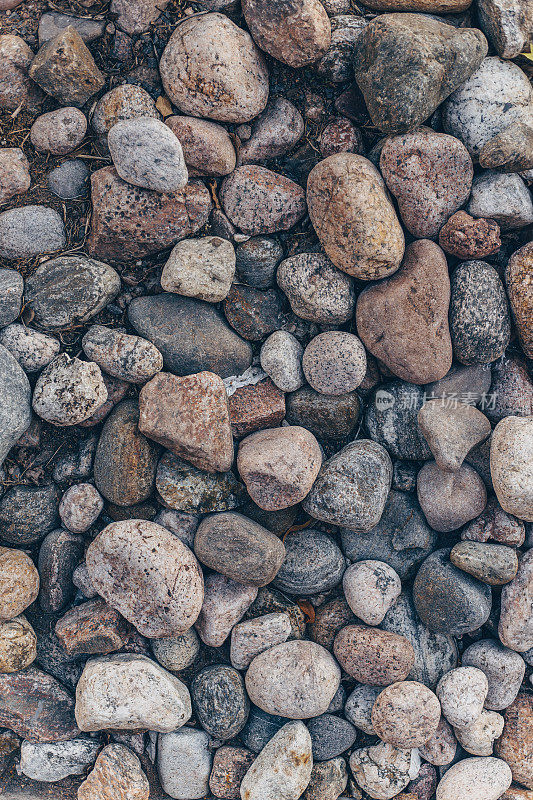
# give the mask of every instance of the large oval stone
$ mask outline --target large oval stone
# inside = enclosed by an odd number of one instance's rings
[[[500,421],[493,432],[490,454],[490,469],[496,495],[503,510],[528,522],[533,522],[533,416],[508,416]]]
[[[342,668],[360,683],[373,686],[386,686],[405,679],[409,674],[414,664],[415,654],[411,643],[403,636],[376,628],[353,624],[342,628],[334,640],[334,653]]]

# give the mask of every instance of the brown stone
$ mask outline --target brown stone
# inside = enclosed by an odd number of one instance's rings
[[[32,560],[27,554],[20,550],[0,546],[0,620],[8,620],[18,616],[30,605],[36,600],[39,592],[39,574]]]
[[[433,461],[428,461],[418,473],[417,482],[418,501],[430,526],[438,532],[447,532],[456,530],[482,513],[485,507],[487,495],[484,483],[475,470],[467,464],[463,464],[454,472],[445,472]]]
[[[0,623],[0,673],[13,673],[26,668],[35,660],[37,653],[36,649],[37,639],[35,632],[24,616],[20,616],[14,619]]]
[[[209,788],[214,796],[223,800],[240,800],[240,786],[242,779],[255,759],[256,754],[245,748],[225,745],[216,750],[209,780]]]
[[[334,642],[334,653],[342,668],[360,683],[375,686],[387,686],[397,681],[403,681],[409,674],[414,664],[415,654],[413,647],[409,641],[401,635],[376,628],[357,625],[347,625],[337,635]]]
[[[446,258],[439,246],[428,240],[418,240],[408,246],[403,264],[396,275],[366,289],[359,296],[356,309],[357,330],[367,349],[387,366],[393,374],[410,383],[423,384],[443,378],[450,369],[452,362],[452,346],[448,324],[448,311],[450,299],[450,283]]]
[[[265,234],[288,230],[301,220],[306,210],[305,193],[301,186],[284,176],[260,166],[246,165],[238,168],[224,180],[219,195],[224,211],[232,223],[244,233],[251,235]]]
[[[506,172],[518,172],[527,171],[533,167],[533,128],[530,123],[517,118],[513,121],[484,144],[479,155],[479,165],[486,169],[495,169]],[[529,12],[529,19],[526,24],[531,29],[524,35],[524,45],[528,41],[533,30],[533,15]],[[511,54],[505,53],[504,58],[515,58],[515,53]],[[490,6],[485,13],[490,13]],[[521,48],[516,50],[517,55]],[[499,12],[505,14],[505,10]],[[515,49],[511,46],[511,50]]]
[[[490,219],[472,217],[464,211],[456,211],[448,220],[439,233],[439,243],[444,251],[461,259],[481,259],[498,251],[501,246],[499,223]]]
[[[271,380],[268,378],[256,384],[252,384],[238,388],[228,400],[230,420],[233,433],[236,437],[240,438],[260,429],[277,427],[285,416],[285,394],[277,388]]]
[[[329,650],[332,648],[335,637],[339,630],[348,624],[355,622],[355,616],[345,600],[342,598],[336,598],[321,606],[315,612],[315,618],[309,626],[309,637],[314,641]]]
[[[509,260],[505,273],[505,281],[515,324],[523,351],[528,358],[533,358],[533,242],[530,242],[514,252]]]
[[[513,650],[523,653],[533,648],[533,616],[531,612],[533,604],[533,549],[529,549],[519,560],[518,571],[515,578],[503,588],[501,598],[501,610],[498,628],[498,635],[503,645]],[[532,781],[533,779],[533,759],[532,761]]]
[[[235,169],[236,161],[236,153],[231,137],[224,127],[211,121],[185,116],[172,116],[165,119],[165,123],[175,134],[181,143],[184,157],[190,174],[214,176],[218,177],[228,175]]]
[[[234,330],[244,338],[253,341],[260,341],[281,328],[284,319],[280,294],[275,289],[263,290],[248,286],[233,283],[224,301],[224,313],[227,320]]]
[[[491,426],[489,421],[482,412],[473,406],[458,402],[451,402],[447,398],[431,400],[425,403],[417,414],[419,428],[429,445],[438,466],[444,471],[454,471],[460,467],[469,451],[478,444],[488,438],[491,432]]]
[[[502,794],[499,800],[533,800],[533,790],[529,790],[515,785],[512,785],[509,789]]]
[[[30,667],[22,671],[9,674],[0,674],[0,726],[9,728],[22,737],[35,742],[52,742],[68,740],[74,738],[79,734],[74,715],[74,699],[56,679],[36,668]]]
[[[167,373],[160,373],[144,386],[139,396],[139,430],[147,436],[163,445],[176,455],[190,462],[198,468],[210,472],[225,472],[231,468],[233,461],[233,442],[226,391],[222,379],[214,373],[205,371],[192,375],[180,377]]]
[[[297,425],[256,432],[241,441],[237,458],[237,467],[252,499],[261,509],[272,511],[282,509],[297,504],[307,496],[319,472],[322,460],[321,450],[315,437],[307,430]]]
[[[121,649],[126,642],[129,629],[127,624],[117,611],[109,606],[104,600],[96,599],[74,607],[61,617],[56,624],[55,633],[65,650],[69,656],[105,654]]]
[[[0,206],[16,195],[26,192],[30,188],[31,180],[29,170],[29,163],[22,149],[18,148],[0,148]]]
[[[211,207],[210,193],[201,182],[191,182],[181,191],[169,194],[163,194],[131,185],[120,179],[113,167],[108,166],[96,171],[91,177],[91,195],[93,207],[92,229],[86,244],[87,251],[98,258],[126,261],[137,259],[172,246],[178,241],[198,231],[207,221]]]
[[[504,713],[505,723],[503,733],[495,745],[495,753],[507,762],[512,772],[513,780],[529,789],[533,789],[533,696],[521,691]]]
[[[105,80],[83,40],[74,27],[69,26],[41,47],[28,70],[30,76],[46,93],[51,95],[63,105],[81,107],[96,93],[102,89],[105,84]]]
[[[42,93],[39,88],[28,76],[28,70],[35,54],[21,37],[10,34],[0,35],[0,108],[9,111],[14,111],[20,106],[26,106],[32,110],[37,109],[43,97]]]
[[[93,769],[78,790],[78,800],[148,800],[150,793],[149,783],[141,768],[140,760],[132,751],[120,744],[110,744],[102,750],[97,759]]]

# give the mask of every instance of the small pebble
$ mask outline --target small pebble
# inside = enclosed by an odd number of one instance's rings
[[[441,705],[443,715],[454,728],[461,728],[471,724],[478,720],[483,710],[483,706],[488,692],[488,681],[486,676],[480,669],[470,666],[464,666],[452,670],[442,677],[437,686],[436,693]]]
[[[303,531],[290,531],[284,536],[285,555],[284,560],[273,582],[276,587],[288,595],[303,596],[314,595],[328,591],[340,584],[346,565],[345,559],[340,549],[331,537],[320,531],[307,528]]]
[[[222,301],[228,295],[235,273],[235,252],[232,244],[224,239],[213,236],[192,240],[184,240],[175,245],[161,275],[161,285],[164,290],[214,303]]]
[[[230,634],[234,625],[241,619],[257,597],[257,587],[238,583],[223,575],[216,573],[212,573],[206,576],[204,586],[204,601],[195,627],[202,641],[210,647],[220,647],[226,640]]]
[[[239,623],[233,626],[231,634],[231,645],[230,656],[233,667],[240,670],[246,669],[250,664],[253,658],[271,647],[284,642],[288,639],[292,631],[290,619],[284,612],[268,614]]]
[[[311,738],[308,730],[302,722],[288,722],[270,739],[244,776],[240,790],[242,800],[298,800],[309,783],[313,764],[311,748]]]
[[[152,650],[157,661],[166,669],[175,673],[182,671],[193,664],[197,657],[200,651],[200,642],[194,628],[190,628],[189,630],[180,635],[151,640]]]
[[[25,372],[36,372],[47,366],[60,352],[60,343],[58,339],[20,324],[11,324],[0,330],[0,342],[16,359]]]
[[[39,375],[34,391],[32,405],[35,412],[46,421],[59,426],[70,426],[75,425],[89,418],[107,399],[108,395],[100,369],[95,363],[82,361],[77,358],[71,358],[64,352],[55,358]]]
[[[347,601],[354,614],[368,625],[379,625],[383,620],[388,610],[393,604],[401,592],[401,580],[397,573],[387,564],[379,561],[369,560],[363,560],[351,565],[343,575],[343,590]]]
[[[33,124],[30,131],[30,140],[37,151],[49,153],[53,155],[64,155],[73,151],[80,145],[84,138],[87,130],[87,120],[85,116],[77,107],[64,107],[55,111],[49,112],[38,117]]]
[[[0,206],[12,198],[27,191],[30,187],[31,183],[31,178],[29,168],[29,163],[22,149],[20,148],[0,148],[0,168],[1,172],[0,185]]]

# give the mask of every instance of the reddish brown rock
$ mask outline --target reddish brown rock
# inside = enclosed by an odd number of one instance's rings
[[[523,351],[528,358],[533,358],[533,242],[530,242],[512,254],[508,263],[505,274],[505,282],[517,331]]]
[[[277,427],[285,416],[285,394],[275,386],[269,378],[256,384],[252,384],[238,388],[228,400],[230,420],[233,433],[236,437],[240,438],[260,429]]]
[[[139,397],[139,430],[147,436],[163,445],[176,455],[190,462],[195,466],[208,472],[226,472],[231,468],[233,461],[233,442],[226,391],[222,379],[216,374],[205,371],[192,375],[180,377],[167,373],[160,373],[144,386]]]
[[[35,742],[52,742],[68,740],[74,738],[79,734],[74,715],[74,699],[55,678],[33,667],[19,672],[0,675],[0,726],[9,728],[22,737]]]
[[[128,625],[115,609],[111,608],[104,600],[98,599],[74,607],[61,617],[56,624],[55,633],[65,650],[69,656],[105,654],[121,649],[126,642],[129,629]]]
[[[301,186],[288,178],[263,167],[252,165],[246,165],[238,168],[224,180],[219,196],[224,210],[231,222],[245,234],[254,235],[272,233],[291,229],[304,216],[306,209],[305,193]]]
[[[20,106],[26,106],[33,110],[37,108],[43,97],[42,93],[39,88],[28,76],[28,70],[35,54],[21,37],[9,34],[0,35],[0,108],[9,111],[14,111]]]
[[[307,429],[297,426],[289,426],[254,433],[242,440],[237,457],[237,467],[252,499],[260,508],[270,511],[283,509],[296,504],[305,498],[311,489],[320,469],[322,458],[321,450],[315,437]]]
[[[387,686],[397,681],[403,681],[409,674],[414,664],[415,654],[413,647],[409,641],[401,635],[376,628],[366,627],[359,625],[347,625],[337,635],[334,642],[334,653],[342,668],[360,683],[375,686]]]
[[[493,541],[513,547],[519,547],[524,543],[525,535],[525,527],[522,521],[504,511],[499,504],[495,497],[491,497],[488,502],[486,507],[482,514],[471,522],[461,533],[461,539],[482,542]]]
[[[452,362],[452,347],[448,323],[448,311],[450,299],[450,283],[446,258],[440,247],[429,240],[418,240],[408,246],[403,264],[396,275],[366,289],[359,296],[356,309],[357,330],[367,349],[390,369],[393,374],[410,383],[423,384],[443,378],[450,369]]]
[[[91,195],[93,206],[92,229],[86,244],[87,252],[99,258],[126,261],[143,257],[169,247],[178,241],[198,231],[207,221],[211,207],[210,191],[200,182],[191,182],[181,191],[170,194],[163,194],[133,186],[120,179],[113,167],[104,167],[91,175]]]
[[[439,233],[439,243],[444,251],[461,259],[481,259],[498,251],[501,247],[500,230],[498,223],[490,219],[472,217],[464,211],[456,211],[448,220]]]
[[[165,119],[165,123],[175,134],[181,143],[184,157],[190,174],[207,175],[216,177],[228,175],[235,169],[236,161],[236,153],[231,137],[224,127],[211,121],[185,116],[172,116]]]
[[[505,723],[503,733],[495,745],[495,753],[507,762],[512,772],[513,780],[529,789],[533,789],[533,696],[524,692],[520,692],[514,701],[504,712]]]
[[[78,790],[78,800],[148,800],[150,792],[149,783],[141,768],[141,764],[138,758],[132,751],[120,744],[110,744],[102,750],[97,759],[93,769]]]
[[[360,153],[363,151],[363,145],[361,133],[352,122],[344,117],[336,117],[328,123],[321,133],[319,142],[322,155],[326,158],[334,154],[343,152]]]
[[[240,786],[242,779],[255,759],[257,755],[246,748],[224,745],[215,752],[209,783],[209,788],[214,796],[223,800],[240,800]]]

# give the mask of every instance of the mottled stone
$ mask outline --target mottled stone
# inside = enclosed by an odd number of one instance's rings
[[[489,421],[482,412],[472,406],[460,402],[450,403],[446,397],[442,399],[431,400],[425,403],[418,413],[418,424],[431,449],[437,465],[441,470],[453,472],[460,468],[468,452],[478,444],[488,438],[491,432],[491,426]]]
[[[331,25],[331,43],[327,51],[315,66],[318,74],[329,82],[337,84],[353,79],[353,73],[352,62],[354,57],[355,45],[368,21],[364,17],[351,13],[354,9],[350,2],[341,1],[336,3],[338,7],[334,11],[330,21]],[[324,152],[324,148],[320,147],[325,157],[333,152]],[[354,152],[361,152],[357,148]]]
[[[371,716],[373,727],[377,735],[384,741],[402,749],[408,749],[424,745],[436,732],[439,722],[441,713],[440,704],[435,694],[422,684],[414,681],[401,681],[386,687],[377,697],[373,707]]]
[[[230,656],[232,665],[236,668],[242,670],[248,667],[253,658],[271,647],[284,642],[288,639],[292,632],[290,620],[287,614],[279,612],[264,615],[239,623],[233,627],[231,634],[231,647]]]
[[[415,654],[412,645],[405,637],[376,628],[365,627],[360,625],[347,625],[337,635],[334,642],[334,653],[342,668],[359,682],[370,685],[385,686],[405,679],[410,672],[414,663]]]
[[[333,266],[327,257],[317,253],[303,253],[281,261],[277,273],[277,282],[288,298],[293,312],[303,319],[323,324],[342,324],[352,317],[355,306],[355,294],[353,282],[348,276]]]
[[[415,750],[398,749],[387,743],[381,742],[375,745],[355,750],[350,757],[349,763],[356,782],[371,797],[380,800],[388,800],[397,796],[400,791],[406,787],[410,780],[417,776],[420,765],[420,760]]]
[[[356,739],[357,731],[351,723],[330,713],[325,713],[308,721],[307,725],[312,741],[312,753],[314,762],[321,762],[326,761],[339,755],[352,747]]]
[[[197,674],[191,684],[191,694],[195,716],[204,730],[214,738],[225,741],[233,738],[239,734],[246,722],[249,710],[249,702],[240,673],[232,667],[220,664],[206,667]]]
[[[36,646],[37,638],[34,630],[25,617],[21,615],[11,620],[0,622],[0,674],[17,672],[28,667],[36,659]]]
[[[448,220],[439,233],[439,244],[445,252],[462,259],[480,259],[497,252],[501,248],[500,231],[498,223],[491,219],[480,218],[476,219],[463,211],[456,211]]]
[[[488,681],[484,673],[475,667],[464,666],[452,670],[442,677],[437,686],[436,693],[441,704],[442,712],[450,724],[457,728],[461,728],[474,722],[480,717],[488,689]]]
[[[156,475],[156,489],[163,500],[170,508],[184,512],[201,514],[228,511],[241,505],[244,493],[244,486],[239,483],[232,472],[211,474],[205,472],[176,457],[171,452],[165,452],[158,465]]]
[[[488,680],[488,692],[484,704],[487,709],[500,711],[506,708],[514,701],[521,685],[525,670],[525,664],[523,658],[517,653],[505,647],[495,640],[489,639],[483,639],[469,646],[462,654],[462,665],[476,667],[484,672]]]
[[[373,726],[371,718],[371,711],[376,700],[383,689],[380,687],[357,684],[349,696],[345,706],[344,713],[347,719],[358,728],[369,735],[376,735]]]
[[[196,622],[196,629],[202,641],[209,647],[219,647],[225,642],[233,627],[243,616],[257,597],[257,588],[250,585],[243,585],[217,572],[207,575],[205,582],[204,600],[200,614]]]
[[[487,495],[485,485],[476,471],[465,462],[453,472],[446,472],[439,468],[435,462],[431,461],[426,463],[418,473],[417,484],[417,494],[420,505],[430,526],[439,532],[447,532],[456,530],[483,512],[486,504]]]
[[[45,613],[56,612],[62,609],[72,598],[75,592],[72,580],[73,571],[83,556],[84,542],[81,536],[73,534],[62,529],[52,531],[46,536],[40,548],[38,563],[40,578],[40,587],[39,604]]]
[[[504,712],[505,723],[502,737],[496,743],[495,748],[497,755],[507,763],[511,769],[513,779],[529,789],[533,789],[533,760],[531,744],[533,733],[532,696],[524,692],[520,692],[514,701]]]
[[[343,591],[349,606],[355,615],[368,625],[380,625],[388,610],[399,596],[401,591],[401,581],[397,573],[386,563],[373,560],[362,560],[348,567],[343,577]]]
[[[322,4],[316,0],[293,0],[289,5],[274,9],[264,0],[243,0],[243,11],[246,22],[254,39],[261,48],[276,59],[294,68],[305,66],[318,60],[327,50],[331,41],[331,26],[326,12]]]
[[[301,596],[313,595],[328,591],[340,583],[346,567],[346,562],[339,547],[331,537],[320,531],[307,528],[302,531],[291,531],[284,537],[283,541],[286,551],[284,561],[274,580],[274,585],[281,591],[290,595]]]
[[[505,174],[494,171],[486,170],[474,179],[471,196],[467,208],[468,213],[475,217],[492,218],[497,222],[503,232],[523,228],[533,223],[533,204],[529,190],[522,178],[517,173]]]
[[[453,546],[450,556],[450,560],[453,564],[469,574],[490,585],[498,586],[509,583],[515,577],[518,567],[518,559],[515,551],[511,548],[502,545],[481,543],[470,541],[463,541]]]
[[[0,674],[0,726],[8,728],[24,738],[34,742],[56,742],[75,738],[79,732],[74,715],[74,699],[56,679],[34,667],[31,666],[25,670],[9,674]]]
[[[175,133],[181,144],[186,164],[191,174],[205,175],[218,177],[222,177],[234,171],[236,164],[236,154],[233,142],[228,132],[223,126],[207,120],[184,116],[172,116],[165,119],[165,124]]]
[[[71,486],[64,494],[59,505],[59,515],[64,526],[70,531],[77,533],[82,533],[88,530],[98,517],[103,509],[104,503],[103,499],[99,493],[92,484],[85,483]]]
[[[141,337],[133,336],[99,325],[93,325],[82,338],[82,345],[85,353],[89,359],[96,362],[108,374],[128,382],[137,383],[145,383],[163,368],[163,359],[161,354],[154,345]]]
[[[272,715],[251,704],[248,720],[243,730],[240,735],[241,739],[246,746],[256,754],[260,752],[268,742],[289,720],[283,717]]]
[[[25,107],[33,111],[40,106],[43,96],[40,90],[28,76],[28,69],[34,57],[34,53],[24,39],[12,34],[0,35],[0,108],[9,112],[14,111],[20,106]]]
[[[66,612],[57,622],[54,630],[62,646],[69,656],[106,654],[121,649],[126,644],[128,633],[128,626],[118,613],[101,599],[97,599],[77,606]]]
[[[93,769],[78,789],[78,800],[97,800],[112,797],[116,800],[148,800],[149,794],[149,783],[141,768],[141,764],[137,756],[128,748],[122,745],[113,743],[106,746],[100,753]]]
[[[356,621],[353,613],[344,598],[339,597],[329,601],[315,609],[315,617],[313,621],[309,623],[308,632],[311,639],[327,649],[331,651],[333,645],[334,639],[338,631],[347,624]]]
[[[29,427],[32,419],[31,410],[31,389],[27,376],[15,358],[4,346],[0,345],[0,390],[3,400],[0,406],[0,467],[12,447]],[[0,290],[2,287],[2,281],[0,276]]]
[[[533,549],[529,549],[519,560],[518,571],[515,578],[502,589],[500,618],[498,628],[498,634],[502,644],[511,649],[522,653],[527,651],[533,647],[533,618],[531,614],[531,604],[533,596]]]
[[[34,542],[40,539],[58,524],[58,498],[57,491],[54,485],[49,482],[40,486],[20,484],[8,488],[0,501],[0,537],[11,544],[26,544]]]
[[[64,107],[37,117],[30,130],[30,140],[37,151],[50,153],[54,155],[64,155],[73,151],[80,145],[84,138],[87,130],[87,120],[84,114],[76,107]]]
[[[531,459],[531,452],[533,437],[533,416],[521,417],[509,416],[499,422],[494,431],[491,442],[491,454],[490,458],[491,474],[496,494],[502,508],[507,512],[529,522],[533,522],[533,465]]]
[[[66,235],[63,220],[57,211],[47,206],[41,205],[26,205],[0,212],[0,257],[7,259],[26,259],[63,249],[66,244]]]
[[[505,273],[505,283],[515,324],[524,354],[529,358],[533,358],[533,333],[531,327],[531,321],[533,317],[533,291],[530,280],[533,269],[533,243],[528,243],[518,250],[514,252],[508,262]]]
[[[0,547],[0,620],[10,620],[18,616],[37,599],[39,588],[39,574],[30,557],[23,551],[5,547]]]
[[[533,128],[530,122],[524,122],[520,120],[515,120],[486,143],[483,147],[479,156],[480,165],[485,168],[502,170],[506,172],[520,172],[522,177],[527,178],[527,172],[533,167]]]
[[[476,756],[492,756],[494,741],[501,736],[504,726],[504,718],[496,712],[483,710],[478,719],[468,725],[454,729],[458,741],[465,751]]]
[[[343,331],[328,331],[314,337],[305,349],[302,359],[302,365],[303,371],[311,387],[322,394],[331,395],[342,395],[354,390],[361,384],[365,376],[367,367],[366,353],[362,343],[358,337]]]
[[[320,439],[342,439],[350,435],[356,427],[360,417],[360,404],[357,392],[350,392],[344,395],[332,396],[326,396],[308,387],[304,387],[288,395],[286,399],[287,404],[286,419],[291,425],[301,425],[309,430]]]
[[[92,362],[84,362],[77,358],[70,358],[68,354],[62,353],[53,360],[39,375],[34,389],[32,405],[35,412],[46,421],[58,426],[70,426],[78,424],[87,419],[107,400],[108,395],[99,366]]]
[[[431,458],[431,451],[417,424],[417,416],[426,399],[426,394],[421,388],[410,383],[396,380],[381,385],[370,394],[365,415],[365,425],[371,438],[386,448],[392,457],[410,461],[419,461]]]
[[[115,87],[103,95],[97,102],[91,117],[91,125],[97,134],[102,138],[106,137],[110,129],[120,121],[140,117],[149,117],[158,118],[159,116],[154,100],[141,86],[126,83]]]
[[[194,628],[190,628],[189,630],[182,634],[175,636],[151,640],[151,646],[155,657],[160,664],[166,669],[174,673],[182,671],[193,664],[200,652],[200,640]]]
[[[214,755],[212,768],[209,780],[209,789],[214,796],[223,800],[240,800],[240,786],[242,779],[255,759],[255,754],[246,748],[224,745],[217,749]]]
[[[0,290],[1,294],[0,301],[0,325],[2,328],[13,322],[20,314],[24,289],[24,280],[17,270],[0,268]]]
[[[510,352],[491,365],[492,379],[491,390],[486,399],[486,414],[492,422],[497,423],[505,417],[511,416],[526,417],[533,414],[533,383],[528,371],[526,361],[521,357]]]
[[[279,97],[270,101],[264,111],[258,116],[253,125],[251,135],[239,148],[238,160],[239,164],[259,163],[283,156],[302,138],[305,126],[303,118],[299,111],[290,101],[283,97]]]
[[[162,11],[166,10],[169,0],[125,0],[112,0],[110,10],[113,14],[118,28],[131,36],[147,32],[152,24],[157,21]]]
[[[28,161],[22,149],[18,148],[0,148],[0,168],[1,172],[0,185],[0,206],[12,198],[27,191],[30,188],[31,180]]]
[[[285,395],[269,378],[256,384],[249,385],[238,388],[228,399],[230,422],[234,436],[241,438],[259,429],[274,428],[280,424],[285,416]]]
[[[457,748],[457,742],[453,729],[443,716],[440,720],[434,735],[419,749],[420,756],[426,761],[435,766],[446,766],[452,762],[455,756]]]
[[[185,727],[178,731],[169,733],[158,737],[157,758],[157,765],[161,786],[166,793],[177,800],[198,800],[208,794],[208,783],[212,765],[212,757],[210,749],[210,738],[207,733],[189,727]]]
[[[233,245],[224,239],[214,236],[185,240],[176,245],[164,267],[161,277],[161,285],[164,290],[210,302],[219,302],[228,295],[235,272],[235,255]]]
[[[490,757],[470,758],[464,759],[453,765],[444,775],[438,784],[436,796],[437,800],[456,800],[457,797],[469,795],[479,800],[497,800],[510,785],[512,780],[510,768],[503,760]]]
[[[464,11],[471,5],[472,0],[366,0],[365,5],[373,9],[384,11],[397,11],[424,12],[436,14],[453,13]]]
[[[60,342],[55,338],[20,324],[12,324],[0,330],[0,344],[8,350],[16,359],[25,372],[33,372],[38,371],[49,364],[50,362],[60,351]]]
[[[282,326],[284,319],[280,293],[273,289],[263,291],[255,288],[237,284],[233,284],[224,302],[224,314],[230,325],[242,336],[247,340],[256,341],[261,340]]]
[[[37,781],[56,782],[71,775],[83,775],[86,770],[93,765],[100,747],[100,742],[78,738],[66,742],[48,743],[31,742],[26,740],[22,742],[20,756],[20,772],[27,777]]]
[[[245,775],[241,783],[241,800],[298,800],[309,783],[313,762],[311,751],[311,740],[309,732],[302,722],[289,722],[280,729],[265,746]]]
[[[301,220],[306,210],[305,194],[303,189],[289,178],[259,166],[247,165],[237,168],[231,175],[225,178],[220,191],[220,199],[224,210],[231,222],[244,233],[251,235],[264,234],[288,230]]]

